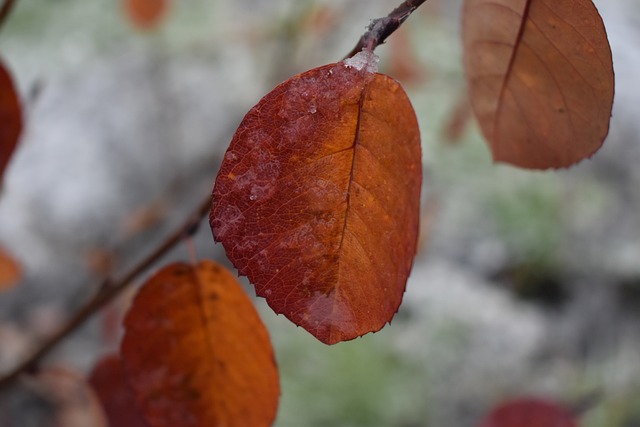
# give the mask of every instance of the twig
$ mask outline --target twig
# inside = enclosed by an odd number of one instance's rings
[[[422,4],[427,0],[407,0],[391,12],[388,16],[372,20],[367,30],[349,54],[345,58],[351,57],[359,52],[363,49],[366,48],[372,51],[386,40],[393,32],[397,30],[404,21]]]
[[[33,370],[37,364],[47,353],[81,325],[90,317],[113,299],[125,289],[142,273],[150,267],[184,238],[195,234],[202,219],[210,209],[211,203],[211,197],[207,197],[180,227],[170,235],[150,254],[127,272],[117,281],[105,281],[95,296],[76,312],[58,332],[47,340],[28,357],[0,379],[0,391],[18,378],[20,374]]]
[[[16,2],[16,0],[5,0],[0,9],[0,28],[2,27],[7,17],[13,8],[13,7]]]

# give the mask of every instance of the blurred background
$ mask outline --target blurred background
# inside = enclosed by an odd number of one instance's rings
[[[402,82],[416,110],[422,132],[424,173],[421,245],[400,311],[383,331],[329,348],[269,309],[261,298],[255,301],[270,332],[281,372],[282,394],[276,426],[397,426],[472,427],[495,404],[514,395],[540,395],[579,408],[581,425],[589,427],[640,427],[640,88],[640,4],[635,0],[595,0],[609,32],[616,75],[616,94],[610,136],[595,157],[565,171],[530,172],[494,163],[466,105],[459,32],[460,0],[429,0],[378,51],[381,70]],[[0,247],[19,261],[21,281],[0,291],[0,371],[7,371],[55,329],[111,275],[117,275],[141,258],[190,213],[211,189],[223,153],[244,113],[277,84],[296,73],[341,59],[354,45],[372,18],[384,16],[400,2],[387,0],[191,0],[171,3],[158,26],[146,29],[133,21],[120,1],[20,0],[0,33],[0,54],[16,80],[26,115],[24,136],[6,173],[0,198]],[[46,363],[85,375],[102,353],[118,348],[119,321],[134,291],[130,291],[52,352]],[[50,426],[55,406],[41,389],[18,384],[0,401],[0,426]],[[205,223],[195,240],[199,257],[227,262],[220,244],[216,246]],[[188,251],[181,245],[169,258],[186,259]]]

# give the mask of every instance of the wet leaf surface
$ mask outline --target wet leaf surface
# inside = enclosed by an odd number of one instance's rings
[[[401,86],[388,76],[370,72],[371,60],[356,61],[351,66],[341,62],[313,69],[289,79],[264,97],[243,119],[227,151],[215,183],[210,220],[215,239],[223,243],[228,256],[242,275],[246,275],[276,313],[281,313],[325,343],[332,344],[378,330],[391,320],[400,305],[416,249],[422,172],[419,130],[413,109]]]

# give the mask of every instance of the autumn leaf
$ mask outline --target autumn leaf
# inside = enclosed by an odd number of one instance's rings
[[[170,3],[170,0],[124,0],[124,9],[126,14],[132,23],[138,28],[142,30],[150,30],[158,26],[166,15],[168,11]]]
[[[511,400],[503,403],[493,409],[490,413],[479,425],[479,427],[577,427],[578,425],[569,411],[555,403],[542,399],[533,397],[528,397]]]
[[[227,426],[270,426],[275,417],[279,395],[279,379],[272,349],[267,332],[250,300],[231,273],[211,261],[203,261],[195,267],[185,263],[176,263],[165,267],[146,282],[137,295],[125,320],[126,330],[121,349],[124,371],[137,399],[138,405],[150,427]]]
[[[373,54],[363,52],[353,59],[316,68],[291,78],[277,87],[248,112],[236,132],[226,153],[215,183],[210,221],[215,239],[224,245],[227,255],[242,275],[246,275],[276,313],[281,313],[325,343],[332,344],[378,330],[391,320],[400,305],[416,249],[418,230],[421,181],[421,153],[419,131],[413,108],[401,86],[388,76],[371,72]]]
[[[11,289],[22,279],[22,266],[15,260],[13,256],[0,247],[0,291]]]
[[[537,169],[566,167],[592,155],[600,148],[608,132],[614,92],[614,79],[611,53],[604,25],[598,12],[591,0],[466,0],[463,11],[463,29],[464,59],[472,106],[483,133],[489,143],[495,161],[510,163],[521,167]]]
[[[134,395],[126,382],[119,354],[111,354],[104,357],[96,364],[89,377],[88,381],[96,393],[101,403],[109,423],[110,427],[147,427],[141,413],[135,405]]]
[[[0,180],[4,174],[5,169],[18,143],[22,129],[23,123],[21,108],[17,93],[12,78],[4,65],[0,60]]]

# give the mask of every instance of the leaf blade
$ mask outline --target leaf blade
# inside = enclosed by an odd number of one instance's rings
[[[465,69],[473,108],[483,133],[488,141],[495,161],[510,163],[521,167],[537,169],[566,167],[592,155],[600,148],[608,132],[614,92],[614,79],[611,52],[602,20],[591,0],[515,0],[466,0],[463,11],[463,36]]]
[[[400,85],[389,77],[360,70],[338,63],[317,68],[293,77],[270,92],[246,115],[235,134],[216,179],[210,221],[215,239],[222,242],[229,258],[242,275],[246,275],[276,313],[281,313],[325,343],[332,344],[378,330],[393,317],[400,304],[415,252],[417,239],[421,180],[421,157],[418,125],[412,107]]]
[[[150,427],[179,425],[189,426],[212,425],[241,426],[245,425],[270,426],[276,414],[279,391],[277,368],[268,335],[250,300],[230,273],[211,261],[204,261],[194,267],[180,262],[166,266],[149,280],[139,292],[125,320],[126,331],[121,348],[123,364],[128,380],[138,399],[138,406],[142,411]]]

